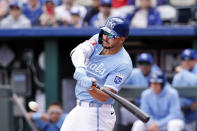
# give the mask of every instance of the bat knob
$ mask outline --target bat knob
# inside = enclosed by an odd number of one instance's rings
[[[92,88],[95,89],[96,87],[96,81],[93,81],[92,84]]]
[[[143,121],[146,123],[150,120],[150,116],[149,116]]]

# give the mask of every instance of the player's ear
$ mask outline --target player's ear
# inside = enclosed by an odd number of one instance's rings
[[[104,31],[102,29],[99,34],[99,36],[98,43],[101,44],[102,44],[102,39]]]
[[[123,44],[126,39],[125,37],[120,37],[120,43],[122,43]]]

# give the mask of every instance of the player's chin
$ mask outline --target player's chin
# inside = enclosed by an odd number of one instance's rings
[[[103,44],[105,45],[109,45],[109,42],[105,40],[103,40]]]
[[[111,47],[109,46],[103,46],[104,49],[111,49]]]
[[[110,44],[103,44],[103,48],[108,49],[112,48],[111,47]]]
[[[103,47],[110,47],[110,44],[106,42],[103,42]]]

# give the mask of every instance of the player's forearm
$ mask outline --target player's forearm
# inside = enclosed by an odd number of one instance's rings
[[[33,112],[28,112],[27,115],[29,119],[33,120]]]
[[[46,114],[42,114],[41,116],[41,120],[44,120],[42,121],[48,122],[49,120],[49,116]]]
[[[94,98],[99,101],[103,102],[107,101],[110,97],[110,96],[100,90],[95,88],[96,89],[88,90],[88,93]],[[113,92],[116,92],[108,88],[107,89]]]

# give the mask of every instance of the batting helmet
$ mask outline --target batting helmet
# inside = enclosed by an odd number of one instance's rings
[[[192,60],[196,59],[196,54],[194,50],[189,48],[188,48],[184,50],[183,50],[181,55],[181,59],[184,60]]]
[[[150,64],[153,64],[153,58],[151,54],[147,53],[141,53],[138,57],[137,62],[138,60],[138,63],[142,62],[146,62]]]
[[[149,78],[149,83],[161,83],[163,88],[165,84],[166,84],[167,80],[163,72],[159,71],[153,71],[152,73],[151,71],[150,80]]]
[[[126,21],[127,20],[119,17],[112,17],[108,19],[104,27],[101,28],[100,34],[99,35],[101,39],[104,31],[105,31],[115,36],[124,37],[126,37],[127,38],[129,34],[129,23]]]

